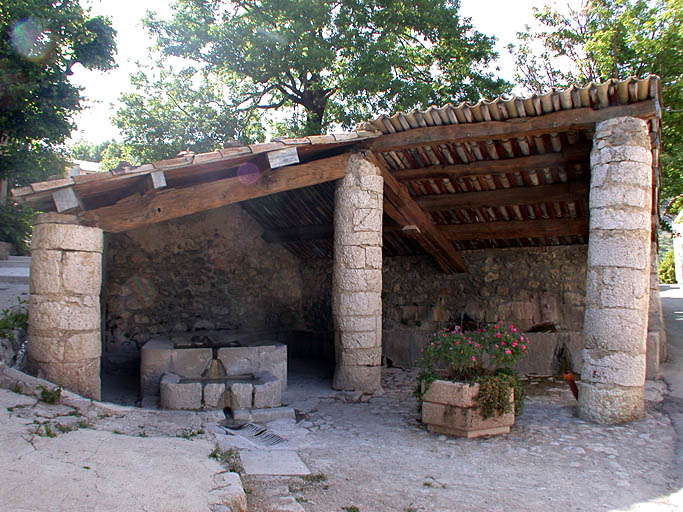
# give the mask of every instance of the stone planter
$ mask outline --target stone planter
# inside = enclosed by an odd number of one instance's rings
[[[422,422],[427,425],[428,430],[433,432],[470,438],[503,433],[508,433],[515,420],[514,410],[502,415],[495,415],[487,419],[483,419],[480,414],[476,402],[479,392],[479,384],[470,385],[465,383],[440,380],[435,380],[424,395],[422,409]],[[511,401],[513,401],[513,393],[511,389]]]

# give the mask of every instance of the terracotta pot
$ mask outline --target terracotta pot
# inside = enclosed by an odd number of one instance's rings
[[[422,414],[422,422],[426,424],[428,429],[433,432],[471,438],[508,432],[515,419],[514,410],[508,413],[500,415],[495,415],[487,419],[482,418],[476,403],[479,392],[479,384],[470,385],[466,383],[436,380],[429,387],[423,397]],[[513,393],[511,389],[511,402],[513,402]]]
[[[564,380],[567,381],[571,391],[574,396],[577,401],[578,399],[578,388],[575,382],[574,375],[572,372],[565,372],[563,376]]]

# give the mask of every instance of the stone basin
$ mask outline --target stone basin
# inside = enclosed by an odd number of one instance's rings
[[[229,408],[233,410],[272,408],[281,406],[282,389],[281,381],[266,370],[255,374],[251,374],[208,378],[183,378],[173,373],[165,373],[160,382],[160,404],[163,408],[192,410]]]
[[[143,396],[160,396],[160,383],[164,374],[173,374],[182,379],[197,379],[218,376],[208,370],[219,361],[221,368],[221,376],[238,376],[246,374],[258,375],[262,372],[267,372],[279,381],[281,390],[287,389],[287,345],[274,341],[266,334],[231,331],[198,331],[189,333],[179,333],[153,338],[141,348],[141,390]],[[189,381],[183,384],[194,384]]]

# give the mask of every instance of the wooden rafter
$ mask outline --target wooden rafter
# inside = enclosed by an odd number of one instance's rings
[[[428,145],[449,144],[447,143],[505,139],[593,128],[595,123],[616,117],[630,116],[648,119],[660,116],[660,107],[656,98],[627,105],[608,107],[597,110],[585,107],[559,111],[538,116],[510,119],[503,121],[491,121],[422,127],[400,132],[383,135],[367,143],[368,147],[377,152],[394,151]]]
[[[516,221],[504,221],[446,225],[439,226],[439,231],[450,240],[479,240],[552,237],[573,236],[588,236],[589,220],[585,217],[580,218],[564,218]]]
[[[427,252],[433,256],[444,272],[449,274],[467,271],[463,258],[456,251],[452,243],[442,235],[432,221],[431,216],[422,209],[410,195],[406,187],[395,178],[382,163],[380,159],[373,156],[373,161],[381,168],[384,181],[384,212],[402,227],[405,233],[414,237]]]
[[[348,153],[298,165],[263,171],[255,183],[249,183],[239,177],[232,177],[185,187],[156,189],[144,194],[137,194],[125,198],[112,205],[84,212],[80,216],[82,223],[95,225],[108,232],[119,232],[126,231],[150,224],[168,220],[271,194],[309,186],[338,179],[344,176]]]
[[[553,167],[586,161],[590,155],[591,144],[581,144],[568,147],[564,151],[560,152],[514,158],[495,160],[476,161],[468,164],[450,165],[440,165],[421,168],[395,170],[391,173],[400,181],[404,181],[429,178],[434,179],[440,179],[444,178],[455,179],[467,176],[483,176],[487,175]]]
[[[438,211],[456,208],[482,208],[548,202],[580,200],[588,198],[589,182],[584,180],[557,184],[525,187],[517,187],[498,190],[422,196],[415,199],[418,205],[427,211]]]

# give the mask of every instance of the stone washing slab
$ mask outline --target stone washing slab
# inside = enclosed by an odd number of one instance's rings
[[[310,471],[298,455],[296,451],[276,450],[244,450],[240,452],[240,457],[246,474],[250,476],[264,475],[277,476],[300,476],[311,475]]]

